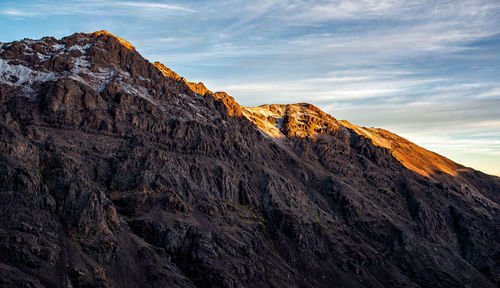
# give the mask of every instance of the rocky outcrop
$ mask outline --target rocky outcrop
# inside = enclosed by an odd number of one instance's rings
[[[297,137],[315,137],[320,134],[329,134],[333,133],[340,128],[364,137],[370,139],[374,145],[388,149],[395,158],[402,163],[405,167],[422,175],[431,178],[440,177],[441,174],[448,174],[454,176],[458,176],[462,173],[471,173],[472,169],[464,167],[442,156],[427,150],[401,137],[383,129],[359,127],[344,120],[339,121],[319,109],[313,105],[305,103],[298,104],[278,105],[264,105],[257,107],[243,107],[243,114],[250,120],[256,124],[259,129],[268,135],[277,138],[288,136]]]
[[[59,40],[50,37],[2,44],[0,48],[0,252],[0,287],[408,287],[495,287],[499,285],[499,179],[470,169],[455,176],[444,173],[438,177],[426,177],[404,166],[393,152],[309,104],[275,105],[253,108],[240,107],[228,94],[197,91],[174,72],[150,63],[116,37],[108,33],[75,34]]]
[[[313,105],[306,103],[300,103],[298,104],[276,105],[264,105],[257,107],[243,107],[243,114],[250,120],[256,124],[259,129],[270,136],[279,138],[285,136],[290,137],[313,138],[321,134],[331,134],[340,128],[335,118],[325,113]]]

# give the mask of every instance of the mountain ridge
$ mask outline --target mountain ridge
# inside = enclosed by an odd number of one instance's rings
[[[241,106],[227,93],[203,91],[204,85],[192,84],[165,67],[162,71],[113,36],[78,33],[58,40],[50,37],[1,44],[0,56],[0,250],[0,284],[6,287],[17,287],[21,284],[33,287],[436,287],[497,287],[500,273],[498,179],[473,170],[454,176],[444,173],[429,178],[407,168],[386,148],[375,145],[373,140],[343,126],[341,122],[310,104],[264,106],[258,109]],[[270,138],[265,129],[282,136]]]
[[[428,177],[436,173],[443,172],[454,176],[458,175],[457,169],[465,171],[466,168],[445,157],[421,147],[389,131],[378,128],[370,128],[362,127],[352,124],[345,120],[341,120],[337,122],[342,126],[350,129],[359,134],[371,139],[376,145],[391,150],[396,158],[408,168],[420,174]],[[160,70],[165,77],[184,82],[192,91],[201,95],[208,93],[212,95],[220,95],[215,97],[223,98],[232,97],[222,91],[214,93],[210,90],[201,82],[190,82],[163,64],[157,61],[152,64]],[[265,125],[254,117],[250,116],[252,110],[258,109],[255,107],[244,107],[242,114],[256,124],[264,133],[271,132],[273,137],[280,136],[275,131],[272,132],[263,126],[269,127],[268,123]],[[105,30],[102,30],[86,34],[92,37],[98,37],[103,35],[115,38],[125,47],[135,51],[135,47],[129,42]],[[404,157],[403,153],[398,150],[393,151],[393,146],[399,146],[396,142],[403,142],[407,144],[404,150],[419,150],[417,154],[409,157]],[[320,109],[309,103],[299,103],[295,104],[284,104],[287,105],[296,105],[305,104],[314,106],[311,110],[312,112]],[[232,98],[230,106],[235,107],[243,107]],[[433,159],[433,161],[439,163],[426,163],[426,165],[419,165],[418,162],[430,162],[424,159]],[[260,107],[267,105],[276,106],[281,104],[266,104],[257,107]]]
[[[375,145],[391,150],[391,153],[406,167],[424,176],[429,177],[437,173],[446,173],[453,176],[457,176],[459,171],[470,171],[470,168],[466,168],[443,156],[414,144],[406,139],[391,132],[380,128],[368,128],[355,125],[345,120],[337,120],[310,103],[282,104],[266,104],[255,107],[244,107],[235,102],[243,111],[242,114],[254,123],[263,132],[272,137],[293,136],[305,137],[314,136],[315,133],[308,132],[298,133],[296,128],[288,129],[282,133],[279,121],[284,121],[285,113],[290,110],[284,107],[296,107],[303,106],[307,107],[309,111],[308,116],[314,113],[321,122],[323,118],[331,117],[337,126],[347,128],[358,134],[371,139]],[[193,92],[203,95],[207,93],[214,95],[202,82],[194,83],[186,80],[158,61],[153,64],[167,77],[185,82]],[[311,129],[313,119],[307,119],[305,125]],[[331,132],[332,126],[318,133]]]

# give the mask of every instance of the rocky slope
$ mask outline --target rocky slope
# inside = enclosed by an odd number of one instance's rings
[[[310,104],[274,105],[252,108],[241,107],[232,97],[222,92],[213,93],[200,84],[190,83],[159,63],[152,64],[138,54],[131,44],[102,30],[91,34],[77,34],[58,40],[49,37],[0,44],[0,259],[0,286],[5,287],[494,287],[500,286],[499,179],[444,160],[386,131],[360,128],[335,119]],[[414,154],[441,169],[421,170],[411,166]]]
[[[314,137],[319,134],[330,133],[335,130],[341,128],[370,139],[374,145],[388,149],[395,158],[399,161],[407,168],[427,177],[432,177],[438,174],[444,173],[455,176],[458,176],[460,172],[471,172],[472,170],[459,165],[448,159],[442,156],[427,150],[401,137],[383,129],[359,127],[344,120],[339,121],[310,104],[304,103],[299,104],[279,105],[264,105],[257,107],[243,107],[244,115],[253,122],[264,132],[270,136],[275,137],[293,136],[300,137]]]

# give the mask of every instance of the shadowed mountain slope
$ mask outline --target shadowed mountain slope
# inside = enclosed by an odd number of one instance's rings
[[[212,93],[200,83],[190,83],[160,63],[151,64],[122,39],[103,31],[89,34],[78,33],[58,40],[50,37],[0,44],[0,252],[0,286],[9,287],[498,287],[500,275],[498,178],[465,168],[432,154],[458,174],[426,170],[429,176],[412,168],[404,157],[415,155],[442,168],[428,152],[388,132],[362,128],[337,120],[310,104],[272,105],[250,108],[241,106],[225,92]]]

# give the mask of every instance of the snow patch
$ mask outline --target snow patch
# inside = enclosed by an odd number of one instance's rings
[[[83,46],[80,45],[76,45],[72,46],[67,50],[71,51],[78,50],[83,54],[85,54],[88,48],[89,48],[93,45],[92,44],[88,44]]]
[[[127,83],[122,83],[121,87],[125,93],[138,96],[157,106],[159,106],[162,111],[165,111],[164,107],[155,99],[149,95],[148,90],[144,87],[140,86],[138,87],[134,87]]]
[[[22,40],[22,44],[23,43],[27,45],[31,46],[36,43],[40,41],[38,41],[29,39],[26,39]]]
[[[114,78],[117,73],[113,69],[105,68],[99,68],[98,72],[94,73],[92,73],[93,78],[94,77],[97,82],[97,87],[99,92],[102,92],[105,88],[108,83]]]
[[[82,57],[77,57],[79,58],[74,58],[72,62],[75,66],[73,67],[69,73],[68,78],[87,84],[85,80],[81,77],[79,76],[82,75],[87,74],[88,70],[88,66],[89,68],[91,64]]]
[[[30,86],[36,82],[43,82],[57,79],[56,78],[56,74],[52,72],[42,72],[33,70],[25,66],[21,65],[10,65],[8,60],[0,59],[0,83],[5,84],[12,86],[22,86],[25,93],[30,93],[34,91]]]
[[[21,41],[21,47],[22,47],[24,51],[22,52],[25,54],[30,55],[34,54],[34,50],[27,44],[23,41],[22,43]]]
[[[39,59],[43,62],[51,58],[51,56],[49,55],[42,54],[38,52],[36,53]]]
[[[77,68],[78,69],[86,69],[90,67],[92,65],[83,57],[76,57],[78,58],[74,58],[72,62],[76,65],[75,66],[73,69]]]
[[[67,45],[63,44],[55,44],[51,46],[52,50],[54,51],[58,51],[66,48],[64,47]]]
[[[36,71],[22,65],[10,65],[8,60],[0,59],[0,81],[6,84],[15,85],[15,86],[26,85],[26,83],[31,84],[38,81],[42,82],[52,80],[54,79],[56,74],[52,72],[49,73]],[[17,77],[17,81],[13,81],[11,80]]]
[[[130,79],[131,76],[130,73],[117,69],[105,68],[100,68],[99,67],[98,72],[91,72],[87,70],[87,74],[92,77],[92,80],[96,82],[95,83],[97,86],[98,91],[101,92],[105,89],[106,85],[114,79],[118,80],[122,82],[127,79]]]

